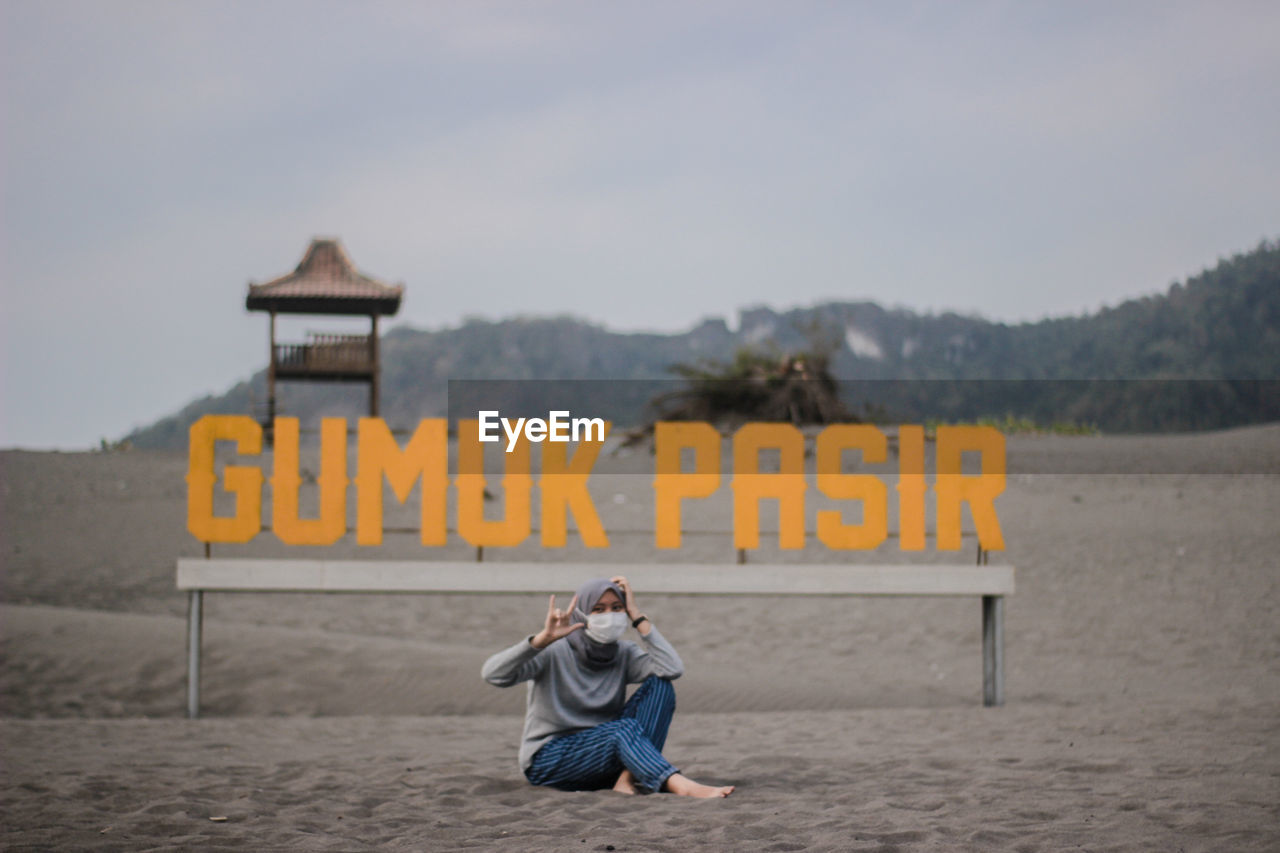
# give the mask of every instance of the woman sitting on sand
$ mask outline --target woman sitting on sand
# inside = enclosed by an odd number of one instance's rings
[[[638,608],[626,578],[619,577],[594,579],[583,584],[565,611],[555,607],[555,595],[551,596],[543,630],[488,658],[482,669],[482,678],[500,688],[531,680],[522,743],[519,754],[520,765],[530,783],[568,790],[610,789],[626,793],[666,791],[692,797],[726,797],[735,788],[702,785],[680,774],[661,754],[675,706],[673,680],[683,673],[683,663],[673,648]],[[629,622],[639,633],[642,645],[620,640]],[[642,683],[629,700],[624,701],[626,684]]]

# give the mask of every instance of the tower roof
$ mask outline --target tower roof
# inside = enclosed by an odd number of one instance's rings
[[[249,283],[246,306],[249,311],[273,311],[283,313],[328,314],[370,314],[393,315],[397,313],[404,288],[402,284],[391,285],[360,273],[354,266],[338,240],[331,238],[314,238],[294,272],[261,284]]]

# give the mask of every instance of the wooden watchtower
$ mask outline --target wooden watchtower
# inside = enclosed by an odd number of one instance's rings
[[[369,415],[376,418],[379,408],[379,351],[378,318],[397,314],[403,292],[403,284],[391,285],[359,273],[337,239],[315,238],[294,271],[259,285],[249,281],[246,308],[250,311],[264,311],[270,313],[270,361],[268,373],[268,398],[264,429],[270,438],[276,414],[276,384],[278,380],[361,382],[369,383]],[[308,332],[305,343],[278,343],[276,339],[276,315],[281,314],[368,316],[371,322],[369,335]]]

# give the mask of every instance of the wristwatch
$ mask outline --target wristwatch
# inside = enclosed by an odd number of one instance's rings
[[[647,620],[647,616],[643,614],[639,616],[631,623],[633,628],[638,628],[640,623]]]

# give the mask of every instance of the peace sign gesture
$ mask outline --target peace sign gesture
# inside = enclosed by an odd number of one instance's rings
[[[536,648],[544,648],[551,643],[570,634],[574,631],[585,627],[585,623],[580,622],[569,624],[577,601],[576,593],[566,610],[561,610],[555,607],[555,595],[551,595],[544,627],[539,633],[532,638],[531,643]]]

